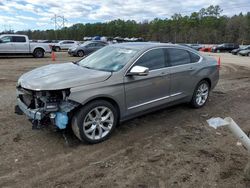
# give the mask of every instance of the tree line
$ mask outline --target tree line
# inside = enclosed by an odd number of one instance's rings
[[[119,19],[103,23],[82,24],[82,23],[75,24],[70,27],[66,27],[59,30],[38,30],[18,31],[19,34],[27,34],[32,39],[60,40],[64,39],[81,40],[86,36],[104,36],[117,37],[115,36],[124,37],[141,37],[148,41],[172,42],[175,43],[214,43],[212,44],[227,42],[232,42],[242,44],[250,44],[250,11],[246,14],[240,14],[229,17],[222,14],[223,10],[218,6],[212,5],[206,8],[202,8],[200,11],[191,13],[189,16],[184,16],[180,14],[175,14],[169,19],[162,19],[156,18],[151,21],[145,20],[141,22],[137,22],[133,20],[126,20],[126,21]]]

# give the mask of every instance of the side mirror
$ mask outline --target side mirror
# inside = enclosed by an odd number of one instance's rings
[[[131,71],[127,73],[127,76],[144,76],[148,75],[149,71],[149,68],[141,66],[135,66],[130,70]]]

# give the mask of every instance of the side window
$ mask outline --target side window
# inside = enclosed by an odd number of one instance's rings
[[[25,37],[18,36],[14,36],[13,38],[13,42],[21,43],[25,43],[26,41]]]
[[[12,37],[10,36],[6,36],[2,38],[1,39],[3,43],[7,43],[12,42]]]
[[[95,45],[96,47],[100,47],[105,46],[104,44],[100,43],[96,43]]]
[[[194,53],[190,52],[189,51],[190,55],[191,63],[194,63],[199,61],[200,60],[200,56]]]
[[[170,48],[166,51],[168,51],[168,56],[171,66],[175,66],[180,65],[188,64],[192,61],[190,61],[190,57],[189,52],[185,51],[187,50],[180,49]]]
[[[165,67],[165,57],[164,50],[162,49],[154,49],[147,52],[137,61],[135,65],[142,66],[149,68],[149,70],[159,69]]]
[[[95,45],[95,43],[91,43],[86,46],[88,47],[94,47]]]

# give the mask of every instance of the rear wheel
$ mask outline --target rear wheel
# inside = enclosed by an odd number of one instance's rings
[[[33,56],[37,58],[41,58],[44,57],[44,50],[42,49],[37,49],[33,52]]]
[[[111,134],[115,128],[117,124],[118,118],[118,113],[116,108],[110,103],[106,101],[102,100],[97,100],[88,104],[81,109],[73,118],[72,127],[73,131],[78,138],[82,141],[84,141],[88,143],[93,144],[101,142],[107,139]]]
[[[205,80],[204,80],[200,82],[199,83],[196,87],[195,92],[194,90],[193,96],[191,102],[192,107],[197,108],[199,108],[205,105],[209,96],[210,87],[209,83]]]
[[[79,57],[83,57],[84,55],[84,51],[80,50],[77,52],[77,54]]]

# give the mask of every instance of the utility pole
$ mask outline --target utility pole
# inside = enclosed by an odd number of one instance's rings
[[[54,30],[57,30],[57,15],[55,14],[51,19],[54,23]]]
[[[65,27],[65,22],[67,22],[67,18],[66,20],[65,17],[60,15],[55,14],[51,19],[52,20],[54,24],[54,28],[55,30],[60,29],[64,27]]]
[[[55,14],[51,19],[53,21],[54,27],[55,37],[57,40],[57,30],[58,30],[65,27],[65,22],[67,21],[64,16],[59,15]]]

